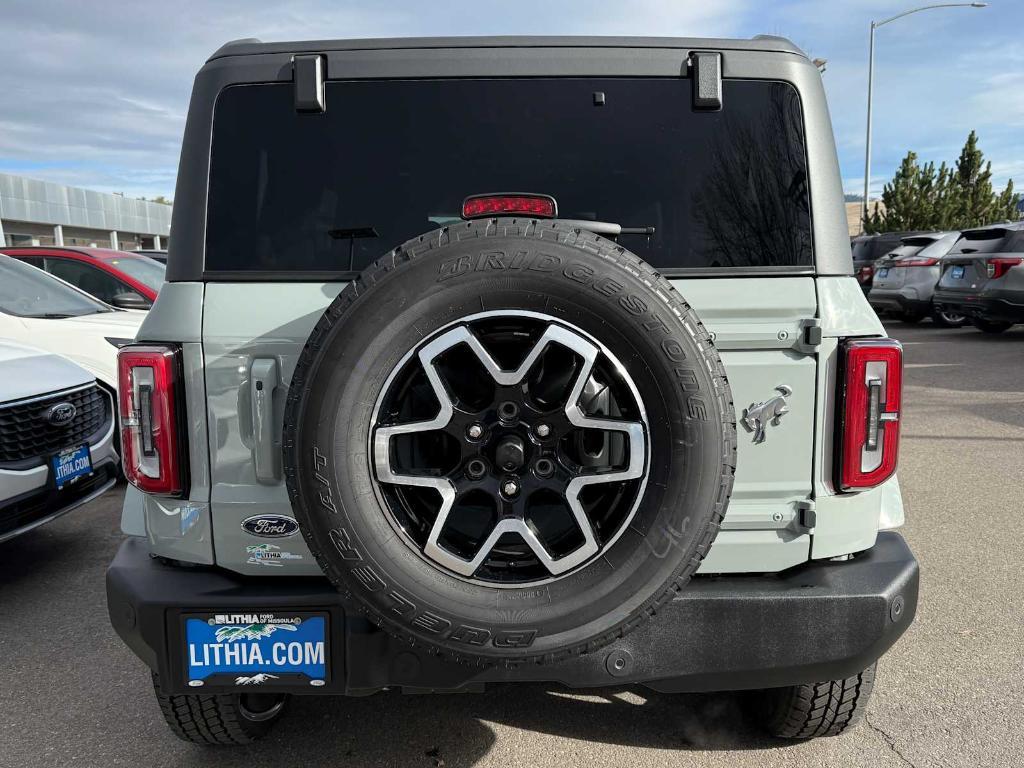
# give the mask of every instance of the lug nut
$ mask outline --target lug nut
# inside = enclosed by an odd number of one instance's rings
[[[535,428],[535,432],[538,437],[542,438],[546,438],[550,435],[551,431],[550,427],[545,424],[540,424]]]
[[[475,423],[470,425],[467,429],[467,434],[469,438],[475,440],[480,438],[483,434],[483,427],[479,424]]]
[[[502,486],[502,491],[505,496],[512,497],[519,493],[519,484],[514,480],[505,480]]]

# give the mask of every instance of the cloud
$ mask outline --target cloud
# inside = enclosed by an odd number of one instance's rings
[[[134,195],[172,194],[192,79],[204,60],[227,40],[248,36],[269,40],[481,34],[572,34],[748,37],[761,32],[788,36],[812,56],[829,59],[824,79],[846,188],[859,189],[863,165],[868,22],[893,14],[892,0],[780,0],[771,4],[749,0],[618,0],[522,0],[512,8],[508,4],[439,0],[428,5],[410,0],[371,4],[342,0],[269,0],[153,3],[5,0],[3,15],[4,108],[0,113],[0,169]],[[995,1],[989,9],[928,11],[883,27],[878,34],[873,163],[873,190],[879,190],[908,149],[914,149],[926,159],[953,161],[968,132],[976,127],[1001,183],[1020,166],[1024,102],[1024,52],[1017,38],[1024,21],[1024,3]]]

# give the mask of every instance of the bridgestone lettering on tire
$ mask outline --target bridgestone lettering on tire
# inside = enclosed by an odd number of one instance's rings
[[[284,430],[285,473],[296,518],[312,552],[330,580],[381,628],[413,644],[469,663],[549,662],[605,646],[647,620],[689,580],[712,544],[728,502],[735,466],[735,414],[724,369],[708,333],[682,297],[649,266],[617,244],[558,222],[504,218],[455,224],[409,242],[377,261],[339,294],[312,331],[290,383]]]

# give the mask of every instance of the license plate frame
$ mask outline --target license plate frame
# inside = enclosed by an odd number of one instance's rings
[[[77,482],[83,477],[91,476],[94,472],[90,447],[87,443],[64,449],[50,458],[50,467],[55,487],[59,491]]]
[[[240,609],[236,611],[192,612],[180,614],[181,659],[184,685],[190,689],[205,688],[248,690],[283,688],[320,689],[331,685],[330,614],[326,611],[289,611]]]

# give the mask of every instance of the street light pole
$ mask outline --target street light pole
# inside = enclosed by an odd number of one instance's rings
[[[944,8],[962,7],[983,8],[987,6],[986,2],[965,2],[961,3],[943,3],[924,6],[905,11],[879,22],[871,21],[870,30],[867,101],[867,115],[865,161],[864,186],[862,217],[862,222],[868,218],[868,204],[870,176],[872,130],[873,67],[875,32],[877,28],[908,15],[926,10]]]
[[[872,109],[874,46],[876,23],[872,19],[870,27],[869,60],[867,99],[867,116],[865,160],[863,206],[861,229],[864,230],[864,224],[868,217],[868,208],[872,134]]]

